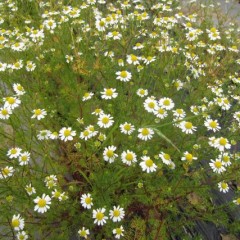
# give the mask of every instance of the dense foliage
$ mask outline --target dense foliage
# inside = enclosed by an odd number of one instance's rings
[[[112,1],[108,0],[34,1],[7,0],[0,3],[0,82],[1,86],[0,125],[0,204],[1,239],[68,239],[72,236],[93,239],[170,239],[177,236],[183,239],[191,239],[188,233],[197,221],[206,221],[224,227],[233,234],[240,234],[239,221],[231,222],[226,210],[234,211],[240,204],[240,196],[236,186],[240,177],[239,164],[240,155],[237,146],[240,130],[239,30],[235,24],[225,25],[214,22],[204,5],[192,5],[193,12],[185,14],[178,1],[150,0]],[[212,190],[228,193],[230,187],[235,190],[237,196],[225,205],[216,205]]]

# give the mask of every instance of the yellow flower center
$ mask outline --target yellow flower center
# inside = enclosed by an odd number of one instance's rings
[[[94,126],[89,127],[89,130],[93,132],[95,130]]]
[[[132,161],[133,159],[133,155],[131,153],[127,153],[125,158],[126,158],[127,161]]]
[[[209,30],[213,33],[215,33],[217,31],[216,28],[212,28]]]
[[[158,110],[159,115],[160,114],[164,114],[165,112],[165,110],[161,108],[159,109]]]
[[[166,160],[170,160],[171,158],[169,154],[164,154],[163,156]]]
[[[192,129],[193,126],[191,122],[186,122],[185,124],[185,128],[188,129]]]
[[[20,85],[18,85],[17,88],[17,90],[22,91],[23,89],[24,88]]]
[[[226,155],[224,156],[223,156],[222,160],[225,162],[229,162],[230,158],[230,157]]]
[[[225,138],[221,138],[219,141],[219,144],[223,146],[225,146],[227,144],[227,140]]]
[[[35,115],[39,116],[37,115],[40,115],[42,113],[41,109],[37,109],[34,111]]]
[[[210,125],[211,128],[216,128],[217,126],[217,122],[213,121],[211,121],[209,125]]]
[[[100,221],[104,218],[104,214],[102,212],[98,212],[96,215],[96,219]]]
[[[20,223],[21,222],[17,219],[13,219],[12,221],[12,225],[15,229],[15,227],[19,227]]]
[[[114,218],[115,217],[119,217],[120,215],[120,211],[118,210],[114,210],[113,213]]]
[[[131,60],[134,61],[132,62],[137,61],[137,56],[133,55],[131,55]]]
[[[163,101],[163,105],[168,106],[170,105],[170,100],[166,99]]]
[[[55,198],[59,198],[61,194],[59,191],[55,191],[57,192],[54,192],[54,196]]]
[[[216,161],[214,164],[217,169],[218,167],[218,169],[222,167],[222,163],[220,161]]]
[[[112,96],[113,94],[113,93],[112,89],[107,89],[105,93],[106,93],[107,96]]]
[[[109,157],[110,158],[114,156],[114,154],[113,150],[108,150],[106,154],[108,158]]]
[[[185,155],[186,160],[190,162],[194,159],[193,158],[192,154],[189,153]]]
[[[25,162],[26,160],[27,162],[28,158],[25,154],[24,156],[21,156],[21,161]]]
[[[145,90],[143,89],[142,89],[138,92],[142,95],[144,95],[145,94]]]
[[[150,132],[149,131],[147,128],[143,128],[141,132],[143,136],[145,136],[149,135]]]
[[[122,232],[121,228],[116,228],[116,234],[118,235],[122,234]]]
[[[64,136],[67,137],[71,135],[71,131],[67,129],[65,130],[64,131]]]
[[[107,117],[103,117],[102,120],[103,125],[104,124],[108,124],[109,122],[109,118]]]
[[[103,27],[105,26],[105,22],[104,21],[100,21],[99,24],[102,28]]]
[[[221,184],[222,189],[227,189],[228,186],[227,183],[223,182]]]
[[[86,197],[85,200],[86,205],[87,204],[91,204],[92,201],[90,197]]]
[[[148,167],[152,167],[153,165],[153,161],[150,159],[149,159],[145,161],[146,166]]]
[[[153,102],[149,102],[148,105],[149,108],[154,108],[155,107],[155,103]]]
[[[14,148],[15,149],[11,149],[10,153],[12,154],[16,154],[17,152],[18,151]]]
[[[83,134],[86,138],[89,134],[89,131],[87,130],[86,129],[83,133]]]
[[[183,114],[183,110],[181,109],[176,109],[176,112],[179,114]]]
[[[85,237],[86,235],[86,231],[84,230],[83,229],[80,233],[81,238],[82,237]]]
[[[225,104],[229,104],[229,103],[228,99],[224,99],[223,101]]]
[[[38,203],[37,203],[40,208],[42,208],[46,206],[46,200],[44,199],[39,199]]]
[[[127,76],[127,72],[125,71],[121,71],[120,75],[122,78],[126,78]]]
[[[12,105],[13,104],[14,104],[16,100],[12,97],[8,97],[10,98],[7,98],[8,103]]]
[[[131,129],[131,125],[129,124],[125,124],[124,126],[124,130],[129,131]]]
[[[5,168],[2,170],[2,174],[5,176],[7,176],[10,172],[11,171],[7,168]]]
[[[8,116],[8,112],[7,109],[2,109],[4,110],[1,110],[2,115],[6,116],[7,114]]]

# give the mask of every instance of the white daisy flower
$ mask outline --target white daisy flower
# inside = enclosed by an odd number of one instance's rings
[[[107,89],[105,87],[103,92],[101,92],[102,96],[101,94],[102,99],[112,99],[117,97],[118,95],[118,93],[117,93],[115,88],[111,88]]]
[[[122,34],[117,31],[111,31],[113,32],[109,32],[106,37],[108,38],[112,38],[114,40],[120,40],[122,38]]]
[[[129,55],[127,55],[127,60],[125,60],[129,63],[128,64],[138,65],[139,64],[139,60],[141,60],[141,58],[133,54]]]
[[[86,101],[91,99],[94,95],[95,94],[91,92],[87,92],[83,94],[85,95],[82,97],[82,101]]]
[[[126,82],[130,81],[132,77],[132,74],[130,72],[126,71],[118,71],[117,73],[116,71],[117,78],[116,79],[121,81]]]
[[[109,114],[101,114],[98,119],[97,125],[98,123],[99,127],[104,128],[108,128],[112,126],[114,122],[113,117]]]
[[[163,119],[167,117],[168,115],[167,110],[161,107],[158,106],[154,109],[153,114],[158,118]]]
[[[139,135],[138,133],[138,138],[140,138],[142,140],[146,141],[152,138],[154,133],[154,131],[150,128],[140,128],[139,130],[138,128]]]
[[[143,104],[146,111],[151,112],[149,113],[153,112],[154,112],[154,111],[158,106],[158,102],[154,99],[156,98],[152,96],[150,97],[149,97],[145,100]]]
[[[43,23],[43,25],[47,28],[45,29],[51,30],[55,29],[57,25],[55,21],[52,19],[47,19],[49,20],[45,20]]]
[[[144,97],[148,95],[148,90],[146,89],[141,88],[139,89],[138,89],[136,93],[138,96],[143,98]]]
[[[135,50],[141,49],[145,47],[140,43],[138,41],[138,44],[137,42],[133,48]]]
[[[240,205],[240,198],[236,198],[238,199],[233,200],[233,203],[237,204],[235,205]]]
[[[81,227],[83,228],[79,229],[78,233],[80,237],[82,237],[86,239],[87,239],[89,234],[90,234],[89,229],[85,229],[85,227]]]
[[[48,195],[44,194],[42,194],[42,197],[39,197],[38,195],[38,197],[34,199],[34,203],[36,203],[36,206],[34,207],[34,211],[36,211],[40,213],[48,212],[46,211],[51,207],[49,206],[51,203],[51,199]]]
[[[11,177],[13,175],[14,171],[13,167],[6,166],[6,167],[0,169],[0,179]]]
[[[173,116],[177,118],[177,119],[181,119],[185,117],[186,116],[186,112],[182,109],[175,109],[177,110],[173,110]]]
[[[55,132],[51,132],[49,136],[49,138],[53,140],[58,139],[59,135],[58,132],[54,131]]]
[[[165,98],[161,98],[158,103],[159,105],[160,106],[165,109],[168,110],[169,110],[173,109],[175,105],[173,101],[172,100],[172,99],[164,97]]]
[[[209,118],[210,119],[206,119],[204,123],[204,124],[207,128],[208,130],[212,130],[214,132],[218,131],[222,128],[219,126],[219,124],[217,120],[213,120]]]
[[[124,209],[119,206],[116,207],[115,205],[113,208],[113,210],[110,210],[109,214],[110,216],[110,220],[111,218],[113,222],[119,222],[124,218],[125,214],[125,213]]]
[[[218,183],[218,187],[220,191],[220,192],[227,193],[229,191],[229,187],[227,183],[223,181]]]
[[[193,160],[197,160],[197,157],[195,157],[190,153],[188,151],[184,152],[183,158],[182,156],[181,158],[182,161],[187,161],[188,163],[192,163]]]
[[[46,114],[47,116],[47,111],[46,113],[45,109],[35,109],[31,112],[33,112],[33,114],[31,118],[37,118],[37,120],[41,120],[41,119],[45,118]]]
[[[140,165],[142,168],[142,170],[147,172],[148,173],[156,171],[157,166],[150,157],[146,156],[141,157],[142,161],[143,160],[140,164]]]
[[[18,158],[19,164],[22,166],[27,165],[30,159],[30,153],[26,151],[22,153],[21,153],[19,157]]]
[[[159,156],[162,160],[164,164],[169,165],[172,163],[171,156],[169,154],[162,152],[159,154]]]
[[[93,205],[91,194],[87,193],[89,194],[83,194],[81,197],[81,203],[83,207],[87,209],[91,209],[91,208]]]
[[[13,86],[13,90],[15,91],[16,95],[21,96],[19,95],[24,95],[25,93],[25,91],[23,87],[18,83],[14,83]]]
[[[117,148],[114,146],[109,146],[105,148],[103,152],[103,159],[108,162],[111,163],[113,163],[116,157],[117,159],[118,155],[115,153],[114,152]]]
[[[224,172],[226,169],[223,164],[221,160],[217,159],[215,160],[211,160],[211,162],[209,164],[213,171],[213,172],[220,173]]]
[[[94,224],[100,225],[104,225],[105,224],[107,219],[108,219],[108,217],[104,215],[104,214],[106,210],[105,208],[98,208],[100,209],[93,210],[93,217],[95,220],[94,219]]]
[[[85,129],[82,133],[81,131],[79,138],[80,136],[80,139],[84,139],[85,141],[91,138],[91,134],[90,131]]]
[[[136,162],[137,162],[137,158],[135,153],[129,150],[125,151],[123,151],[121,155],[121,158],[122,162],[130,166],[131,165]]]
[[[12,148],[8,150],[7,155],[10,159],[14,158],[18,158],[20,156],[22,149],[17,147],[13,148]]]
[[[95,24],[96,27],[99,32],[105,31],[107,23],[106,22],[105,18],[101,18],[103,19],[98,19]]]
[[[3,98],[4,102],[5,100],[4,107],[5,108],[13,109],[19,106],[21,102],[21,100],[15,97],[6,97],[8,98]]]
[[[154,57],[150,56],[149,56],[145,58],[143,58],[143,62],[147,65],[151,64],[150,63],[155,61],[156,59],[155,55]]]
[[[98,108],[93,111],[95,112],[92,112],[92,114],[98,116],[102,114],[104,114],[103,110],[99,108]]]
[[[59,131],[59,135],[60,139],[66,142],[67,141],[72,141],[74,136],[76,136],[76,131],[73,131],[71,127],[65,128],[67,127],[64,127]]]
[[[38,132],[40,133],[37,135],[38,140],[46,140],[50,138],[51,132],[52,131],[46,130],[42,130]]]
[[[125,122],[124,124],[120,124],[120,129],[121,133],[122,133],[126,134],[131,135],[131,134],[135,129],[134,125],[133,125],[130,123]]]
[[[19,231],[23,229],[25,224],[24,221],[23,217],[22,219],[19,213],[18,215],[13,215],[11,223],[12,226],[15,231]]]
[[[22,232],[18,232],[16,236],[17,240],[27,240],[28,238],[28,236],[26,232],[24,231],[20,231]]]
[[[218,157],[218,159],[221,159],[224,166],[229,166],[233,163],[231,163],[231,158],[232,156],[228,153],[227,152],[220,154]]]
[[[121,226],[118,228],[113,229],[113,234],[116,236],[113,236],[117,239],[121,239],[120,238],[125,235],[123,233],[124,231],[124,230],[122,226]]]
[[[12,114],[12,110],[11,109],[6,107],[2,107],[1,109],[0,107],[0,119],[9,119],[10,115]]]
[[[219,137],[221,138],[218,138],[215,140],[214,147],[218,149],[218,150],[222,152],[223,151],[227,149],[230,149],[231,148],[231,144],[229,144],[229,142],[227,138]]]
[[[34,187],[32,187],[31,183],[27,185],[26,184],[25,190],[27,191],[28,195],[31,195],[36,193],[36,191]]]
[[[182,132],[186,133],[187,134],[193,134],[194,132],[195,130],[196,132],[196,127],[192,125],[194,124],[190,123],[192,122],[182,121],[179,126],[181,128]]]

